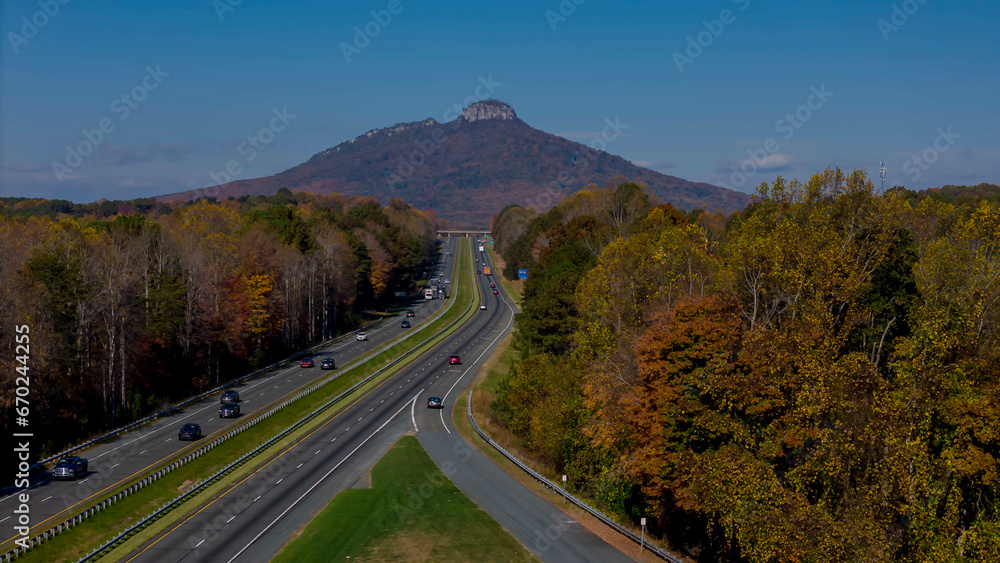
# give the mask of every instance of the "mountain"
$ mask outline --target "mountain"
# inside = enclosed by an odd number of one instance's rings
[[[162,201],[212,195],[222,199],[231,196],[274,194],[281,187],[319,193],[373,196],[383,201],[395,196],[420,208],[430,208],[453,225],[487,226],[491,216],[510,203],[547,210],[562,197],[593,183],[599,186],[621,179],[646,183],[655,195],[683,209],[703,208],[727,213],[745,208],[749,195],[708,184],[692,182],[640,167],[620,157],[533,128],[517,117],[512,107],[495,99],[470,104],[457,119],[444,123],[429,119],[373,130],[317,154],[304,163],[269,177],[229,182],[219,186],[157,197]],[[603,133],[610,139],[621,133],[610,119]]]

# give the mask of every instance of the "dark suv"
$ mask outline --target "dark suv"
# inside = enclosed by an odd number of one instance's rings
[[[235,389],[231,389],[226,391],[221,395],[220,399],[221,403],[226,404],[235,404],[240,402],[239,393]]]
[[[335,358],[327,357],[322,359],[320,366],[322,370],[332,369],[336,369]]]
[[[231,403],[227,404],[223,404],[220,408],[219,413],[220,418],[229,418],[238,417],[240,413],[240,406],[235,403]]]
[[[79,476],[87,474],[88,469],[88,460],[77,456],[70,456],[61,458],[53,470],[53,475],[54,479],[69,479],[76,480]]]
[[[202,431],[200,425],[193,423],[186,424],[180,429],[178,439],[181,440],[196,440],[202,437]]]

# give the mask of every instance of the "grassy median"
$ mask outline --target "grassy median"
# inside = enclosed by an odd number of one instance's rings
[[[343,490],[305,528],[301,535],[287,545],[272,561],[293,563],[319,561],[497,561],[537,561],[534,557],[494,520],[467,497],[438,469],[414,436],[403,436],[372,469],[372,488]]]
[[[454,321],[472,318],[479,293],[471,291],[474,278],[468,270],[466,253],[460,253],[458,267],[467,271],[459,271],[455,283],[460,289],[451,299],[461,300],[438,319],[418,330],[406,340],[397,344],[274,414],[195,460],[176,469],[152,484],[113,504],[77,526],[28,551],[17,560],[26,562],[75,561],[111,539],[117,534],[245,453],[289,426],[333,397],[341,393],[408,351],[415,348],[428,349],[448,335],[443,335],[423,345],[416,344]],[[209,489],[213,492],[254,470],[277,450],[337,412],[339,408],[332,408],[235,471]],[[178,520],[190,510],[180,507],[133,538],[143,540]],[[340,402],[345,405],[384,379],[380,377],[359,389]],[[139,478],[125,482],[114,490],[124,489]],[[197,495],[188,505],[197,506],[193,501],[202,499],[208,492]],[[114,493],[110,490],[103,498]],[[135,544],[131,539],[126,546]]]

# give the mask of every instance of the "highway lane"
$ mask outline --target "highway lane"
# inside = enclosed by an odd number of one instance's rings
[[[37,475],[31,488],[32,534],[39,533],[101,500],[118,488],[160,466],[168,460],[198,448],[208,440],[250,420],[254,414],[265,410],[318,381],[338,372],[320,370],[318,360],[315,368],[300,368],[296,362],[235,387],[241,394],[241,416],[231,419],[219,419],[218,414],[218,394],[208,397],[172,415],[98,445],[81,455],[90,460],[90,473],[78,481],[53,481],[47,471]],[[413,303],[417,316],[409,319],[414,328],[402,330],[399,318],[390,318],[368,332],[369,340],[363,343],[351,337],[315,352],[312,357],[334,356],[338,369],[352,361],[369,353],[408,331],[418,330],[438,308],[447,305],[449,301],[438,299]],[[205,437],[193,442],[179,442],[176,431],[186,422],[195,422],[202,426]],[[443,247],[442,258],[434,270],[451,273],[455,260],[446,256],[449,251],[454,253],[455,241],[447,241]],[[0,523],[10,519],[15,505],[15,494],[0,499]],[[5,550],[10,548],[15,535],[0,545]]]
[[[422,441],[424,436],[457,437],[440,418],[439,411],[427,409],[426,398],[432,395],[453,397],[489,350],[510,328],[514,309],[503,305],[503,296],[493,296],[487,276],[477,276],[478,286],[488,307],[443,343],[414,361],[281,453],[251,475],[231,487],[130,556],[127,561],[176,561],[189,560],[259,562],[269,561],[286,541],[339,491],[353,484],[397,438],[415,423]],[[506,495],[505,488],[514,491],[506,501],[479,505],[508,512],[510,517],[490,512],[520,538],[538,530],[544,538],[559,535],[542,549],[532,547],[535,537],[522,541],[547,561],[626,561],[630,560],[529,491],[464,442],[432,440],[435,454],[455,460],[441,465],[443,471],[458,483],[463,481],[455,472],[482,471],[494,494]],[[448,365],[449,354],[460,353],[464,363],[459,366]],[[522,520],[520,525],[510,524],[511,518]],[[478,490],[490,489],[480,484]]]
[[[445,394],[467,367],[448,365],[448,355],[458,353],[468,359],[478,357],[493,339],[509,326],[510,310],[488,306],[487,310],[476,312],[469,322],[432,349],[408,362],[402,369],[273,458],[256,471],[186,517],[127,559],[131,561],[178,561],[195,558],[212,561],[267,561],[300,525],[304,523],[340,489],[352,482],[351,477],[371,464],[411,423],[410,412],[426,408],[426,396],[432,393]],[[493,298],[484,277],[475,276],[480,291]]]
[[[425,407],[416,413],[414,423],[418,429],[417,437],[432,459],[467,496],[496,520],[539,558],[548,563],[569,563],[582,562],[597,563],[634,561],[590,531],[558,508],[529,489],[483,454],[454,429],[453,420],[454,398],[470,384],[485,357],[512,328],[514,309],[501,286],[492,276],[487,276],[488,281],[496,283],[499,294],[493,296],[491,287],[486,287],[489,306],[504,310],[503,318],[510,319],[502,330],[485,334],[481,338],[483,344],[474,350],[480,354],[442,395],[444,408],[431,410]],[[454,416],[467,417],[465,409],[460,409]]]

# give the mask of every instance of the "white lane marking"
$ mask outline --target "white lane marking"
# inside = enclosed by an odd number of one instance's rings
[[[256,498],[255,498],[253,502],[255,502],[260,499],[262,495],[260,496],[259,496]]]
[[[2,522],[12,517],[10,516],[6,516],[8,517],[3,518],[0,522]]]
[[[46,498],[39,502],[44,502],[52,498],[52,495],[50,495],[50,496]]]
[[[168,438],[163,442],[168,442],[172,440],[172,438]]]
[[[317,450],[314,455],[318,455],[322,450]]]
[[[141,455],[147,452],[148,450],[149,449],[145,450],[144,450],[138,454],[136,455]]]
[[[415,396],[411,405],[411,418],[415,433],[419,431],[415,419],[415,410],[416,400],[423,391],[425,389],[421,389],[421,391]],[[405,404],[404,407],[405,409]]]
[[[351,457],[355,453],[405,409],[405,404],[392,415],[380,426],[353,450],[325,474],[315,483],[262,530],[247,544],[227,562],[231,563],[243,553],[261,537],[266,533],[279,521],[305,498],[329,476]],[[415,401],[419,393],[412,399]]]
[[[117,464],[116,464],[112,466],[111,467],[112,470],[113,468],[118,466],[119,465],[121,464],[119,463]]]
[[[200,545],[206,541],[206,539],[204,539],[202,540],[196,544],[195,548],[199,547]]]
[[[449,395],[455,387],[475,365],[475,364],[481,360],[484,356],[511,325],[514,317],[513,313],[513,309],[504,298],[500,300],[510,309],[512,314],[508,324],[500,333],[486,348],[480,355],[461,376],[459,376],[442,399],[442,405],[446,401]],[[451,432],[446,423],[443,414],[443,408],[439,413],[442,424],[450,435]]]
[[[304,464],[305,463],[300,463],[297,467],[297,468],[301,468]]]
[[[228,520],[227,519],[227,523],[231,522],[236,517],[235,515],[233,516]]]
[[[276,483],[276,484],[280,484],[283,480],[283,478],[279,479]]]

